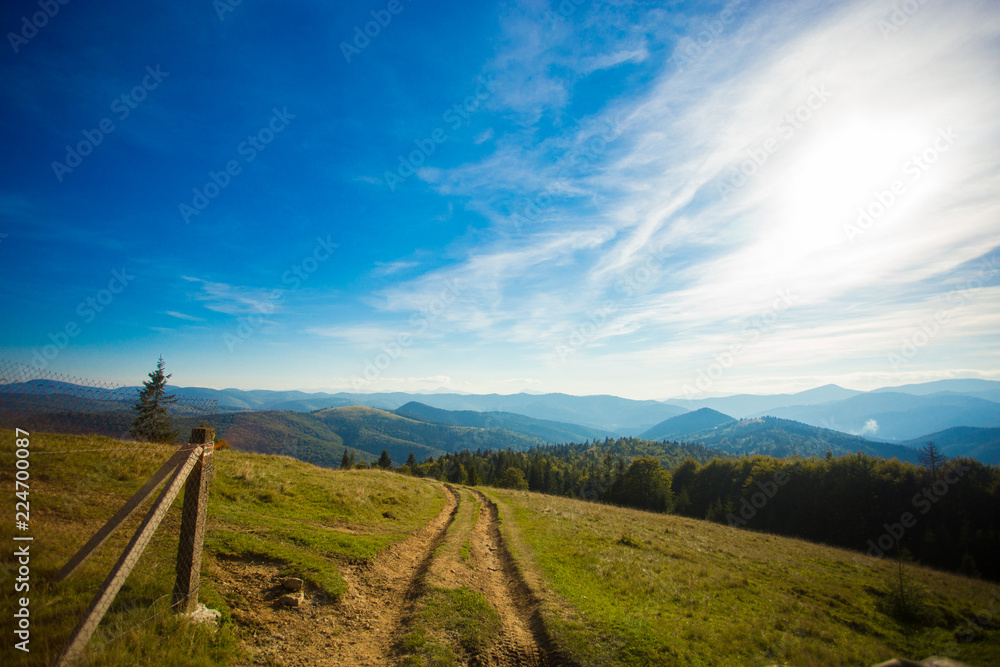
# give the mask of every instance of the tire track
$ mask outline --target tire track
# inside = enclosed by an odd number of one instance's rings
[[[401,632],[401,624],[413,602],[420,594],[435,551],[442,541],[457,512],[460,499],[452,487],[445,485],[446,503],[440,513],[408,538],[389,547],[371,563],[344,574],[348,589],[339,606],[340,625],[343,629],[341,642],[332,647],[337,656],[331,664],[375,667],[393,663],[393,645]]]
[[[478,490],[469,489],[484,505],[472,532],[471,548],[475,560],[481,567],[477,568],[477,584],[500,615],[503,630],[488,655],[488,663],[502,667],[528,666],[533,667],[552,667],[563,662],[556,659],[541,620],[538,601],[531,592],[513,559],[499,528],[498,510],[495,503]]]

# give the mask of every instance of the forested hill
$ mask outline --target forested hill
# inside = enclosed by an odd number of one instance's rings
[[[384,448],[398,464],[406,459],[410,450],[419,458],[423,458],[428,451],[451,452],[467,449],[511,449],[516,451],[525,450],[546,444],[540,439],[501,429],[490,429],[429,423],[400,416],[391,412],[360,406],[353,406],[316,411],[309,416],[321,421],[338,433],[345,445],[370,452],[379,452]]]
[[[826,456],[827,452],[834,456],[859,452],[888,459],[895,458],[914,463],[918,462],[918,451],[911,447],[875,441],[837,431],[811,426],[800,422],[772,417],[760,417],[727,423],[714,428],[689,434],[683,438],[687,442],[702,444],[710,448],[738,455],[749,455],[758,454],[783,458],[791,456]]]
[[[356,461],[373,462],[384,449],[398,466],[412,453],[420,460],[464,449],[502,449],[525,450],[545,444],[542,440],[500,429],[485,429],[435,424],[409,419],[386,411],[359,406],[320,410],[309,414],[289,411],[263,411],[221,414],[217,416],[216,426],[221,437],[238,450],[291,456],[327,467],[339,467],[345,447],[352,451]]]
[[[483,412],[471,410],[447,410],[433,407],[417,401],[412,401],[395,410],[395,414],[412,419],[434,423],[482,428],[502,429],[540,439],[553,444],[576,442],[613,437],[615,434],[603,430],[565,422],[533,418],[510,412]]]
[[[712,429],[722,425],[731,423],[736,421],[733,417],[707,407],[673,417],[662,422],[638,436],[650,440],[682,440],[691,434]]]

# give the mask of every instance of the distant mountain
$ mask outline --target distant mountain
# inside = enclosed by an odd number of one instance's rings
[[[753,416],[777,408],[792,405],[811,405],[849,398],[864,393],[859,391],[847,389],[834,384],[829,384],[817,388],[792,394],[757,395],[747,394],[699,399],[670,399],[664,403],[683,407],[692,411],[705,407],[739,418]]]
[[[300,391],[288,391],[224,389],[220,390],[194,387],[170,388],[171,392],[184,396],[213,399],[217,401],[221,410],[231,411],[242,410],[291,410],[306,412],[324,408],[358,404],[346,398],[326,393],[308,393]]]
[[[968,395],[986,392],[1000,392],[1000,381],[992,381],[980,379],[947,379],[916,384],[910,384],[876,389],[871,393],[880,392],[903,393],[915,395],[926,395],[945,392]]]
[[[366,394],[169,387],[177,395],[216,400],[221,414],[256,411],[309,413],[360,405],[390,413],[416,401],[426,407],[409,406],[402,413],[425,425],[502,430],[506,434],[493,440],[497,447],[525,448],[534,442],[584,441],[622,435],[661,439],[685,439],[703,426],[723,430],[719,414],[740,418],[772,416],[814,426],[864,436],[870,441],[906,442],[958,427],[1000,428],[1000,382],[972,379],[955,379],[859,392],[831,384],[795,394],[745,395],[695,400],[641,401],[605,395],[583,396],[532,393],[475,395],[454,393],[417,394],[396,392]],[[131,416],[123,401],[133,400],[137,387],[124,387],[112,393],[59,382],[37,380],[0,386],[0,420],[28,411],[49,413],[39,426],[71,432],[105,432],[116,437],[126,431]],[[362,430],[373,438],[396,444],[395,440],[443,453],[462,439],[454,433],[441,433],[442,441],[427,440],[417,431],[407,438],[373,429]],[[295,430],[290,422],[281,427],[273,420],[263,420],[259,437],[248,427],[239,432],[242,438],[261,447],[275,447],[274,442]],[[304,436],[303,442],[336,442],[336,438],[318,434]],[[238,425],[254,423],[249,420],[225,422]],[[689,414],[688,420],[672,422],[673,418]]]
[[[329,425],[309,414],[290,411],[249,411],[234,413],[225,413],[218,416],[216,423],[217,433],[235,449],[259,453],[290,456],[325,467],[339,467],[345,445],[343,438]],[[356,460],[370,462],[377,459],[380,452],[370,452],[352,446]]]
[[[760,454],[782,458],[790,456],[824,456],[828,451],[835,456],[860,452],[889,459],[894,458],[914,463],[918,462],[918,451],[912,448],[890,443],[878,442],[828,429],[820,428],[799,422],[771,417],[743,419],[685,436],[684,440],[735,454]]]
[[[412,419],[390,412],[364,406],[352,406],[328,409],[310,413],[309,417],[322,421],[342,438],[344,445],[377,454],[386,448],[397,465],[401,464],[411,450],[418,459],[469,449],[473,451],[480,449],[510,449],[521,451],[546,444],[540,439],[500,429],[492,429],[436,424]]]
[[[346,398],[332,397],[313,398],[284,401],[275,403],[269,406],[269,410],[289,410],[301,412],[309,412],[336,407],[346,407],[359,404],[357,402]]]
[[[662,422],[640,435],[642,439],[658,441],[663,440],[682,440],[692,434],[710,429],[736,421],[730,416],[709,408],[702,408],[695,411],[676,416]]]
[[[434,423],[483,428],[499,428],[537,438],[552,444],[579,442],[615,437],[613,433],[578,425],[548,420],[540,420],[513,413],[503,412],[454,411],[435,408],[420,402],[412,401],[395,410],[395,414],[413,419]]]
[[[441,409],[457,411],[468,410],[483,412],[510,412],[538,419],[575,424],[618,434],[635,435],[670,417],[685,413],[686,409],[652,400],[635,400],[606,395],[578,396],[556,393],[538,395],[525,393],[509,395],[495,394],[479,395],[442,394],[416,396],[408,394],[395,393],[391,394],[338,394],[356,400],[360,404],[394,410],[413,400]]]
[[[397,466],[401,465],[411,451],[419,461],[464,449],[505,449],[524,450],[545,444],[541,440],[499,429],[485,429],[428,423],[407,418],[385,411],[364,406],[353,406],[326,409],[311,413],[288,411],[259,411],[223,414],[218,417],[218,433],[238,450],[287,455],[320,465],[335,467],[339,465],[345,447],[355,452],[357,460],[374,461],[384,448]]]
[[[946,430],[922,436],[900,444],[916,448],[922,448],[928,441],[933,441],[947,458],[966,457],[975,459],[983,463],[996,465],[1000,463],[1000,428],[954,427]]]
[[[792,406],[767,410],[769,415],[885,440],[902,441],[957,426],[1000,427],[1000,403],[972,397],[947,393],[924,395],[890,392],[868,392],[845,400],[809,406]]]
[[[961,394],[963,395],[976,398],[980,398],[984,400],[988,400],[994,402],[1000,402],[1000,388],[987,391],[979,392],[972,392]],[[947,393],[958,393],[956,392],[944,392]]]

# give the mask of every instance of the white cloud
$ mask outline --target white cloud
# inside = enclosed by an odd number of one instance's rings
[[[383,277],[388,276],[419,266],[419,263],[415,261],[398,260],[391,262],[375,262],[376,267],[371,273],[377,277]]]
[[[1000,246],[1000,149],[1000,76],[984,64],[996,61],[1000,16],[978,1],[924,6],[901,30],[884,38],[877,26],[886,8],[859,1],[832,6],[815,2],[744,6],[704,52],[679,69],[648,46],[677,29],[668,12],[626,17],[627,12],[591,8],[567,21],[546,22],[535,5],[514,7],[501,19],[505,44],[488,67],[502,84],[489,108],[525,131],[501,133],[499,121],[475,138],[490,144],[487,157],[455,166],[423,170],[419,176],[442,196],[486,218],[491,229],[453,244],[442,267],[399,281],[372,297],[373,321],[434,310],[435,332],[460,334],[476,345],[514,346],[522,363],[541,363],[565,377],[600,376],[611,384],[632,376],[637,365],[667,380],[648,380],[652,395],[666,395],[662,385],[679,386],[740,337],[744,326],[769,308],[779,290],[792,291],[795,304],[755,340],[720,384],[743,387],[775,373],[774,386],[838,377],[864,382],[893,375],[885,357],[963,281],[963,267]],[[914,362],[896,373],[940,373],[940,349],[974,349],[987,360],[989,327],[995,326],[1000,295],[986,287]],[[588,72],[627,64],[645,68],[646,80],[572,124],[562,117]],[[553,352],[609,303],[613,306],[568,363],[556,367]],[[878,219],[857,235],[847,231],[897,180],[904,186]],[[622,289],[644,271],[651,274],[637,289]],[[912,168],[926,154],[935,158],[926,168]],[[966,356],[951,361],[970,368],[976,361]],[[732,180],[740,168],[753,172],[742,181]],[[395,262],[382,275],[396,276]]]
[[[863,299],[871,284],[883,284],[891,297],[859,327],[892,329],[893,296],[914,284],[940,276],[1000,244],[996,220],[998,201],[985,193],[997,191],[996,135],[984,135],[1000,111],[995,75],[974,84],[968,77],[989,59],[998,22],[969,5],[961,9],[926,8],[903,30],[886,41],[876,28],[880,10],[858,3],[819,13],[815,5],[761,11],[716,40],[712,53],[678,72],[668,67],[646,94],[613,103],[604,116],[622,119],[623,135],[585,171],[558,185],[569,195],[544,209],[524,242],[502,241],[472,251],[464,264],[448,272],[469,277],[478,297],[465,325],[487,337],[537,341],[563,333],[589,308],[596,307],[651,247],[682,258],[664,285],[631,302],[601,336],[632,336],[639,327],[704,329],[754,314],[778,289],[793,288],[800,300],[830,319],[847,302]],[[533,150],[501,144],[490,158],[439,174],[442,192],[467,195],[502,226],[506,218],[488,199],[498,191],[513,190],[529,200],[552,187],[553,166],[588,135],[584,130],[540,143]],[[958,137],[894,204],[890,214],[852,243],[843,229],[855,221],[858,209],[897,179],[912,178],[903,170],[914,154],[929,149],[949,126]],[[773,137],[781,147],[729,199],[720,198],[716,184]],[[565,244],[537,261],[536,246],[551,249],[549,230],[572,235],[587,227],[602,230],[593,244]],[[542,69],[549,58],[526,46],[533,31],[527,30],[516,61]],[[553,293],[536,288],[561,275],[562,303],[553,308]],[[777,129],[787,115],[799,113],[786,137]],[[392,308],[406,307],[410,297],[390,301]]]
[[[182,276],[183,280],[199,284],[201,292],[194,295],[194,299],[205,303],[205,307],[214,311],[237,316],[241,315],[254,314],[266,316],[274,313],[280,309],[283,291],[279,289],[266,289],[232,285],[204,280],[196,277]]]
[[[204,321],[200,318],[186,314],[174,311],[165,311],[165,315],[166,314],[172,317],[188,321]]]
[[[865,436],[872,436],[876,435],[879,429],[879,425],[875,419],[868,419],[860,431],[858,435]]]
[[[494,137],[494,129],[490,127],[476,135],[473,139],[473,143],[478,145],[484,143],[488,141]]]

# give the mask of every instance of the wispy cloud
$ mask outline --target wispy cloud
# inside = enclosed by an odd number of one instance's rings
[[[419,266],[419,262],[403,260],[389,262],[375,262],[375,268],[371,274],[376,277],[383,277],[390,276],[409,269]]]
[[[213,311],[235,316],[251,314],[266,315],[273,314],[281,307],[279,290],[240,286],[217,282],[208,281],[197,277],[181,276],[183,280],[197,284],[201,290],[192,295],[195,300],[204,302],[206,308]]]
[[[925,9],[889,41],[878,30],[881,8],[858,2],[833,8],[808,3],[759,8],[713,44],[712,53],[679,71],[668,65],[644,92],[621,98],[574,129],[525,147],[516,139],[500,139],[490,157],[437,173],[436,187],[444,194],[463,197],[495,223],[499,239],[472,249],[464,261],[386,290],[385,310],[417,309],[444,279],[466,285],[463,301],[445,315],[450,325],[486,340],[507,340],[551,347],[590,311],[612,297],[617,310],[591,341],[627,340],[628,358],[649,359],[650,351],[663,348],[662,361],[699,353],[709,331],[725,330],[760,311],[779,289],[794,289],[798,312],[808,312],[815,325],[794,314],[785,333],[798,341],[788,350],[812,354],[822,344],[835,357],[841,343],[858,352],[913,322],[905,304],[912,287],[941,278],[998,245],[997,200],[986,193],[1000,191],[996,136],[989,129],[1000,111],[996,74],[974,75],[994,53],[1000,22],[995,14],[985,20],[979,3]],[[496,61],[528,84],[504,100],[508,108],[527,113],[527,123],[567,102],[575,75],[557,80],[547,73],[556,57],[539,38],[541,27],[528,16],[514,13],[505,20],[518,37]],[[616,285],[652,252],[670,258],[654,288],[624,300]],[[875,225],[853,240],[846,229],[897,180],[905,188]],[[606,53],[577,58],[577,68],[642,59],[642,51],[606,44]],[[509,217],[544,191],[545,201],[531,227],[512,233]],[[613,125],[621,134],[583,162],[573,151]],[[720,186],[741,170],[749,172],[727,191]],[[836,332],[846,308],[852,334]],[[557,25],[555,43],[568,39],[566,25]],[[871,286],[877,284],[883,294],[872,303]],[[615,348],[599,344],[603,354],[618,354]],[[575,170],[560,162],[576,157]]]
[[[165,314],[175,318],[180,319],[187,321],[199,322],[204,320],[198,317],[174,311],[165,311]]]

